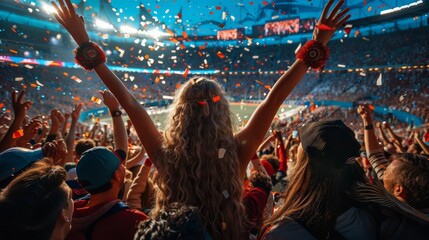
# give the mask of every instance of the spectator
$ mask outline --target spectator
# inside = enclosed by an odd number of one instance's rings
[[[123,164],[126,156],[124,150],[117,150],[113,152],[103,147],[96,147],[84,152],[77,165],[76,171],[78,180],[82,187],[90,193],[90,196],[80,199],[75,202],[75,211],[73,215],[72,228],[66,239],[82,239],[86,238],[99,239],[132,239],[137,229],[138,223],[147,218],[145,214],[136,210],[131,210],[124,202],[120,201],[118,195],[124,183],[125,173],[125,167]]]
[[[66,177],[66,172],[61,166],[53,165],[46,159],[39,161],[16,177],[0,194],[0,227],[2,239],[38,239],[42,240],[49,239],[64,239],[70,230],[73,211],[73,204],[71,190],[65,183]]]

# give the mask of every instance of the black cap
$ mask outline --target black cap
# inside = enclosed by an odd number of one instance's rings
[[[299,130],[302,146],[304,150],[308,155],[310,161],[317,161],[319,162],[335,168],[340,168],[344,166],[347,159],[359,156],[359,151],[361,146],[355,138],[354,132],[340,120],[320,120],[320,121],[304,124]]]

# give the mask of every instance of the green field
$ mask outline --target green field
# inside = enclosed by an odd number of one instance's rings
[[[244,122],[246,122],[250,117],[253,113],[258,105],[257,104],[241,103],[230,103],[230,108],[233,113],[235,117],[236,125],[239,126]],[[157,124],[160,129],[163,129],[165,125],[165,121],[167,114],[164,109],[164,112],[160,113],[155,110],[153,114],[150,114],[151,117],[155,124]],[[296,106],[292,106],[284,105],[279,109],[278,113],[286,112],[287,111],[296,108]],[[111,122],[110,116],[105,116],[100,119],[100,121],[106,123],[110,124]],[[128,120],[128,116],[123,116],[124,120]]]

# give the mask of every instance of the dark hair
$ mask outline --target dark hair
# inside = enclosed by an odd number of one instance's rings
[[[165,206],[162,208],[154,219],[148,219],[140,223],[139,228],[135,235],[134,239],[168,240],[185,239],[189,240],[194,239],[204,239],[204,228],[202,224],[202,220],[198,208],[184,205],[179,205],[178,203],[174,203],[169,207]]]
[[[91,139],[81,139],[76,143],[75,147],[75,151],[77,156],[81,156],[83,153],[84,152],[90,149],[95,147],[96,145],[96,143]]]
[[[393,169],[393,173],[397,182],[405,189],[406,199],[407,203],[413,207],[418,209],[421,208],[429,208],[429,162],[427,158],[420,155],[408,153],[401,154],[395,155],[392,158],[393,161],[399,161],[400,163],[397,167]]]
[[[66,179],[66,171],[62,167],[48,163],[47,161],[39,161],[26,171],[14,179],[0,194],[0,211],[2,215],[0,218],[0,228],[1,236],[7,239],[49,239],[56,224],[58,216],[64,208],[68,206],[68,193],[62,186]]]

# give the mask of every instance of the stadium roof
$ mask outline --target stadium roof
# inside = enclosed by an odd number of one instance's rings
[[[125,0],[72,0],[83,12],[86,19],[99,19],[118,30],[125,25],[136,29],[140,28],[148,19],[142,19],[141,15],[153,16],[157,22],[180,35],[184,31],[189,34],[202,36],[207,35],[216,35],[217,30],[240,28],[250,29],[256,25],[262,25],[270,21],[276,21],[284,19],[299,18],[304,19],[317,18],[327,0],[232,0],[228,1],[214,0]],[[404,6],[423,1],[411,0],[346,0],[345,6],[351,8],[352,20],[377,16],[383,11],[388,11],[398,7]],[[0,5],[0,9],[21,4],[21,9],[28,11],[26,7],[22,8],[22,3],[42,8],[50,5],[48,0],[6,0]]]

